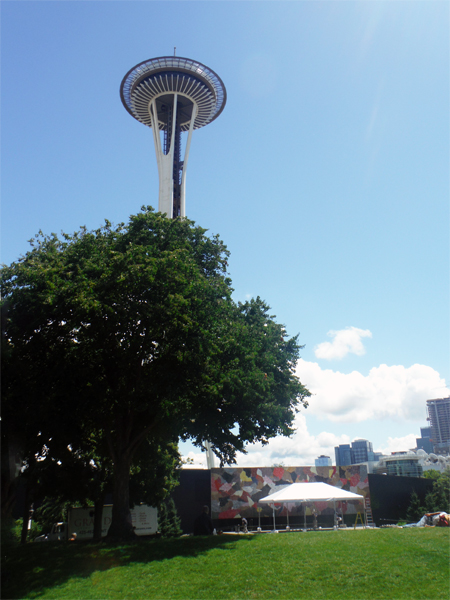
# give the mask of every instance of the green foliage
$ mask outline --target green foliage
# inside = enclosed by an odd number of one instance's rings
[[[11,546],[20,542],[21,529],[21,525],[22,521],[20,520],[20,526],[18,525],[19,521],[14,520],[12,517],[6,517],[1,519],[1,543],[3,552],[7,551]]]
[[[435,498],[433,491],[426,493],[426,495],[424,501],[424,513],[430,513],[435,512],[440,509],[438,507],[437,509]]]
[[[49,533],[53,524],[57,522],[67,522],[67,513],[71,503],[60,497],[47,497],[39,507],[34,512],[33,518],[40,528],[43,533]]]
[[[232,287],[226,271],[228,252],[222,241],[186,219],[169,219],[147,207],[127,223],[113,227],[110,223],[91,233],[84,228],[72,235],[37,235],[32,242],[32,250],[16,262],[1,269],[3,323],[4,421],[10,436],[20,442],[25,460],[46,457],[45,463],[66,466],[73,454],[89,475],[75,480],[90,481],[89,468],[110,461],[114,468],[113,526],[117,535],[128,533],[129,481],[131,467],[139,465],[140,446],[147,442],[157,455],[179,438],[190,438],[199,447],[208,439],[221,462],[233,462],[238,451],[245,451],[245,445],[258,440],[265,444],[272,436],[291,434],[296,409],[306,405],[309,392],[294,374],[300,348],[296,337],[289,338],[283,326],[276,323],[267,306],[260,298],[237,304],[231,299]],[[161,462],[171,464],[167,455]]]
[[[425,498],[425,506],[428,512],[435,512],[442,511],[450,514],[450,468],[447,468],[443,473],[439,473],[439,476],[434,481],[432,491],[427,494]]]
[[[20,543],[21,539],[21,535],[23,526],[23,519],[18,519],[14,521],[14,524],[11,530],[11,532],[13,539],[15,543]]]
[[[441,476],[441,472],[435,469],[430,469],[423,472],[423,478],[435,480],[440,478],[439,477]]]
[[[179,483],[178,477],[181,466],[181,458],[178,451],[178,446],[174,441],[163,445],[158,439],[154,440],[150,437],[143,442],[138,450],[131,470],[130,487],[130,505],[144,503],[150,506],[157,506],[166,499]]]
[[[431,491],[426,494],[424,501],[424,505],[421,505],[420,499],[415,491],[412,492],[411,497],[410,504],[407,510],[407,519],[411,522],[417,522],[425,513],[429,513],[442,511],[450,514],[450,468],[447,468],[443,473],[436,470],[427,471],[424,473],[429,473],[428,478],[433,480],[433,487]]]
[[[406,517],[408,522],[415,522],[419,521],[426,511],[424,507],[421,505],[420,500],[415,490],[411,493],[410,503],[407,510]]]
[[[33,541],[37,537],[42,534],[48,532],[43,529],[39,523],[33,520],[30,528],[27,535],[27,541]],[[19,519],[15,521],[14,534],[15,542],[19,543],[21,540],[21,536],[23,524],[23,519]]]
[[[3,550],[5,550],[21,542],[21,538],[23,525],[23,520],[19,519],[15,520],[11,518],[4,518],[1,523],[1,542]],[[33,521],[31,527],[28,531],[27,540],[32,541],[43,532],[39,524]]]
[[[169,498],[159,504],[158,509],[158,530],[163,538],[172,537],[178,537],[182,535],[181,521],[178,516],[175,504],[173,498]]]

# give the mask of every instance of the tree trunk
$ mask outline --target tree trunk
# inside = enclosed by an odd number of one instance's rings
[[[117,457],[114,463],[114,482],[113,497],[112,522],[107,535],[109,540],[119,540],[134,539],[135,533],[132,524],[129,502],[129,486],[131,459],[127,452]]]
[[[93,537],[94,541],[100,541],[102,537],[102,525],[103,521],[102,520],[103,513],[104,497],[105,495],[103,491],[99,497],[94,503],[94,522]]]
[[[16,499],[16,491],[18,480],[18,478],[14,478],[13,480],[9,479],[9,474],[4,475],[2,471],[1,486],[1,516],[2,520],[12,517],[12,510],[14,506]]]

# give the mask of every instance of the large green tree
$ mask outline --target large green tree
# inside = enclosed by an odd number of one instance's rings
[[[147,207],[125,224],[113,226],[108,222],[96,231],[81,230],[72,235],[36,235],[30,251],[16,262],[2,268],[1,281],[4,308],[5,394],[9,417],[19,433],[23,423],[29,436],[33,433],[47,444],[60,443],[77,447],[87,435],[95,435],[98,448],[106,448],[114,470],[113,514],[110,536],[123,538],[132,533],[129,511],[129,474],[139,448],[145,441],[165,445],[178,437],[191,439],[200,447],[208,439],[222,463],[233,462],[237,451],[245,450],[245,444],[291,433],[296,409],[307,404],[309,393],[294,374],[300,348],[296,337],[289,338],[283,326],[276,323],[267,306],[260,298],[237,304],[231,299],[232,287],[226,271],[228,251],[218,237],[208,237],[205,230],[186,219],[169,219]]]

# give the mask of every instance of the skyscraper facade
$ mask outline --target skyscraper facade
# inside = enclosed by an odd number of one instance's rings
[[[330,457],[324,455],[320,455],[319,457],[315,459],[315,466],[318,467],[327,467],[332,466],[332,461]]]
[[[428,421],[430,422],[431,430],[431,439],[435,454],[450,454],[450,397],[438,399],[427,400]]]
[[[362,463],[377,460],[379,459],[379,453],[374,454],[372,442],[363,439],[359,439],[352,442],[351,446],[348,444],[339,445],[335,450],[336,466],[343,466]]]
[[[357,464],[373,460],[373,447],[372,443],[367,440],[363,439],[359,439],[352,442],[352,450],[351,448],[352,456],[352,464]]]
[[[416,439],[416,445],[417,449],[421,449],[428,453],[433,453],[434,451],[433,445],[431,441],[431,427],[427,427],[423,428],[420,428],[421,433],[421,437]]]
[[[335,447],[335,452],[336,466],[344,466],[352,464],[351,453],[351,448],[349,444],[345,444]]]

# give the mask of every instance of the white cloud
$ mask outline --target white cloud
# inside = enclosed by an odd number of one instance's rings
[[[308,412],[322,419],[328,419],[335,422],[360,422],[373,419],[381,421],[385,419],[408,421],[423,421],[425,417],[425,401],[430,398],[441,397],[449,393],[444,380],[432,367],[417,364],[407,368],[400,365],[389,366],[383,365],[371,369],[367,377],[356,371],[346,374],[328,369],[322,369],[317,363],[300,360],[296,369],[301,381],[312,393]]]
[[[314,350],[316,358],[329,360],[342,359],[350,353],[360,356],[365,354],[365,349],[363,344],[361,338],[367,337],[372,338],[372,333],[368,330],[364,330],[354,327],[348,327],[344,329],[336,331],[332,330],[328,332],[328,336],[333,338],[331,342],[323,342],[317,345]]]
[[[410,431],[418,431],[398,438],[390,438],[374,446],[374,450],[389,454],[394,451],[407,450],[414,447],[419,436],[419,424],[423,424],[426,416],[425,403],[427,399],[448,396],[450,391],[437,371],[430,367],[417,364],[408,368],[400,365],[374,367],[367,376],[355,371],[347,374],[329,369],[322,369],[317,363],[301,360],[297,366],[297,372],[302,382],[312,393],[308,409],[297,415],[295,423],[296,431],[291,438],[279,436],[264,446],[259,443],[247,447],[248,454],[237,454],[237,466],[271,466],[275,464],[294,465],[314,465],[318,455],[330,456],[334,464],[334,447],[352,441],[348,435],[337,435],[326,430],[314,436],[308,431],[307,422],[309,414],[327,422],[324,428],[333,430],[333,422],[358,423],[369,421],[372,427],[377,429],[379,438],[383,427],[383,421],[395,421],[403,425],[412,423]],[[206,468],[206,454],[196,451],[186,455],[194,460],[194,468]]]
[[[393,438],[388,436],[387,445],[386,447],[373,449],[376,451],[379,451],[386,455],[389,455],[393,452],[403,451],[407,451],[416,447],[416,439],[420,436],[417,434],[408,434],[407,436]]]
[[[297,414],[296,419],[296,432],[289,438],[281,436],[274,438],[265,447],[260,443],[247,446],[247,454],[237,453],[237,466],[243,467],[262,466],[269,466],[282,463],[287,466],[292,465],[314,465],[316,458],[320,455],[330,456],[333,463],[335,458],[334,447],[343,444],[350,443],[350,438],[346,435],[339,436],[325,431],[316,436],[310,434],[307,428],[306,414]],[[206,454],[192,451],[182,457],[193,459],[194,463],[185,465],[185,468],[206,468]],[[215,457],[215,466],[219,467],[219,460]]]
[[[188,468],[197,469],[206,468],[207,465],[206,454],[205,452],[195,452],[191,451],[181,457],[185,462],[188,458],[190,462],[183,465],[183,468]],[[216,458],[216,462],[218,467],[218,459]]]
[[[280,436],[273,439],[265,446],[259,443],[247,446],[247,454],[239,453],[237,457],[237,466],[271,466],[275,464],[294,465],[314,465],[316,458],[320,455],[329,456],[334,464],[334,446],[349,443],[350,439],[347,435],[338,436],[328,432],[322,432],[316,436],[310,434],[307,428],[306,416],[298,413],[295,424],[296,431],[291,438]]]

